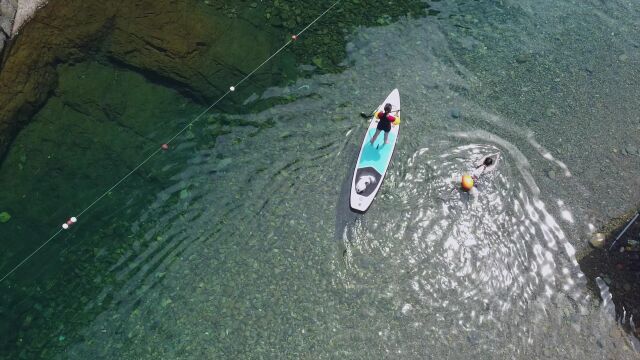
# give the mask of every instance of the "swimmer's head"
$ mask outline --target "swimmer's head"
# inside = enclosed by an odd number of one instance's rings
[[[484,159],[483,165],[487,166],[487,167],[492,165],[493,163],[493,159],[491,157],[487,157],[486,159],[485,157],[485,161]]]

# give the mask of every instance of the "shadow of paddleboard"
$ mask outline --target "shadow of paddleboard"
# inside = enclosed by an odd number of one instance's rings
[[[354,145],[349,145],[344,148],[344,153],[347,158],[351,159],[348,163],[338,197],[336,207],[336,217],[334,237],[338,246],[338,252],[339,258],[343,258],[346,252],[346,242],[351,241],[351,233],[353,226],[358,219],[362,217],[362,214],[353,211],[350,206],[350,195],[353,172],[358,156],[358,148]]]

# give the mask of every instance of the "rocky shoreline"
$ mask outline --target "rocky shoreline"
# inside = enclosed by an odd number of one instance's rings
[[[37,10],[46,5],[47,0],[0,0],[0,56],[8,44],[8,43],[19,31],[35,14]]]
[[[37,10],[41,8],[47,4],[48,0],[19,0],[18,3],[17,10],[15,14],[14,24],[13,25],[12,36],[15,36],[20,30],[35,14]]]
[[[619,322],[631,333],[640,338],[640,327],[638,321],[640,314],[640,242],[640,217],[635,217],[640,211],[640,206],[620,216],[611,220],[594,234],[590,242],[591,246],[582,251],[577,257],[581,269],[587,278],[590,289],[596,293],[600,293],[596,279],[600,278],[609,288],[616,311],[616,316]]]
[[[2,54],[7,43],[10,39],[13,33],[13,29],[15,24],[15,19],[18,7],[18,0],[0,0],[0,54]]]

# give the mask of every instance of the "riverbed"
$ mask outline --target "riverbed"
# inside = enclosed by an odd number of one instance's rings
[[[640,96],[640,14],[636,5],[620,1],[441,2],[431,2],[427,16],[380,17],[374,24],[344,30],[344,59],[330,67],[312,55],[306,63],[279,64],[296,77],[254,89],[246,82],[243,97],[224,109],[216,107],[82,217],[77,225],[54,240],[2,284],[1,332],[6,335],[1,355],[6,358],[349,358],[405,358],[630,359],[636,357],[637,340],[623,332],[605,295],[590,292],[575,257],[595,228],[637,203],[639,182]],[[147,74],[98,58],[80,63],[59,64],[57,88],[13,144],[0,170],[0,198],[13,217],[0,227],[6,250],[0,264],[6,272],[55,232],[65,218],[84,208],[208,106]],[[402,121],[394,160],[372,208],[364,216],[350,212],[347,201],[350,176],[367,123],[358,113],[371,111],[394,87],[401,91]],[[456,190],[455,181],[485,154],[501,153],[498,169],[481,180],[477,199]]]

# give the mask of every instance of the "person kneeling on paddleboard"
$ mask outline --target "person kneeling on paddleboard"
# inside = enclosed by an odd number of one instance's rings
[[[392,109],[392,105],[388,102],[384,107],[384,112],[381,111],[376,113],[375,116],[379,120],[376,131],[370,142],[372,146],[375,142],[381,130],[385,132],[384,137],[384,143],[389,145],[388,138],[388,134],[391,129],[392,123],[396,121],[396,117],[395,117],[390,114]]]

